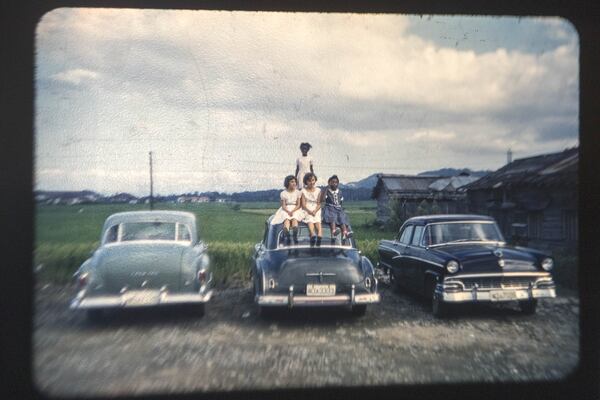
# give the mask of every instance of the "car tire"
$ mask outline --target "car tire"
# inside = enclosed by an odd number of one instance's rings
[[[272,318],[275,312],[275,308],[274,307],[264,306],[257,305],[258,311],[258,316],[261,318],[265,318],[267,319]]]
[[[447,315],[447,311],[448,305],[441,299],[436,296],[435,289],[436,284],[434,279],[430,278],[426,284],[426,292],[431,300],[431,306],[432,314],[437,318],[442,318]]]
[[[363,316],[366,314],[367,306],[366,304],[362,304],[360,305],[356,305],[352,306],[351,311],[353,315],[359,317],[359,316]]]
[[[434,294],[432,297],[432,314],[437,318],[442,318],[446,316],[447,314],[447,304],[442,300],[438,298]]]
[[[537,306],[537,299],[531,299],[533,300],[529,300],[519,301],[519,307],[521,311],[523,314],[530,315],[535,314]]]
[[[205,303],[200,303],[196,305],[191,306],[193,307],[192,310],[194,315],[198,317],[203,317],[205,314]]]
[[[105,316],[104,314],[104,310],[100,309],[88,309],[90,310],[86,310],[86,317],[88,321],[94,323],[98,323],[103,321]]]

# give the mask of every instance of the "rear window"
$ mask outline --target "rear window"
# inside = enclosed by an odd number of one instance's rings
[[[150,240],[171,241],[191,241],[191,231],[189,226],[185,224],[172,222],[131,222],[118,224],[111,227],[107,230],[104,236],[103,243],[107,244],[117,242],[146,241]]]

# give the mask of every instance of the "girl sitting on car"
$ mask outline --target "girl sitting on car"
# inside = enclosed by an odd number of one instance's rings
[[[297,184],[296,179],[293,175],[288,175],[284,180],[284,185],[286,189],[280,193],[280,201],[281,205],[275,214],[271,222],[272,225],[284,223],[283,232],[285,239],[285,244],[289,246],[291,242],[290,235],[290,230],[292,233],[294,244],[298,244],[298,222],[304,218],[304,213],[302,209],[301,198],[301,192],[296,189]]]
[[[328,180],[328,187],[323,195],[325,204],[323,215],[323,222],[329,224],[331,229],[331,237],[332,245],[335,241],[335,237],[341,232],[338,226],[341,227],[342,236],[342,240],[352,237],[352,231],[348,230],[349,221],[347,216],[342,207],[343,198],[341,190],[338,188],[339,182],[337,175],[333,175]]]
[[[310,236],[310,246],[320,246],[322,238],[321,213],[321,190],[315,186],[317,179],[316,175],[311,172],[304,174],[303,180],[304,186],[301,192],[302,194],[302,208],[304,211],[304,217],[303,222],[308,225]]]

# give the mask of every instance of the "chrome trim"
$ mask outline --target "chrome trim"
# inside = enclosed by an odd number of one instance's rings
[[[441,246],[451,245],[458,244],[505,244],[505,242],[501,241],[462,241],[458,242],[448,242],[431,245],[427,246],[427,248],[433,248]]]
[[[168,243],[171,244],[175,244],[187,247],[191,245],[192,241],[168,240],[130,240],[126,241],[119,241],[107,243],[103,244],[102,247],[111,247],[124,245],[137,244],[164,244]]]
[[[352,283],[351,288],[350,302],[353,306],[355,303],[356,298],[355,291],[355,285],[353,284]]]
[[[453,292],[438,292],[438,295],[446,302],[454,302],[493,301],[508,301],[527,300],[539,298],[552,298],[556,297],[555,288],[534,288],[530,289],[519,289],[515,290],[507,289],[493,290],[496,291],[516,292],[516,299],[500,300],[492,300],[491,298],[490,291],[477,291],[475,297],[471,291]]]
[[[332,296],[293,296],[293,307],[312,306],[345,305],[370,304],[379,303],[381,299],[379,293],[369,293],[367,294],[355,294],[354,303],[352,303],[351,296],[347,294],[340,294]],[[289,306],[289,296],[283,295],[266,295],[256,297],[256,302],[262,306]]]
[[[434,265],[441,268],[445,268],[443,264],[436,263],[432,261],[427,260],[417,257],[406,255],[397,255],[399,256],[395,256],[391,259],[406,258],[408,258],[417,260],[430,264]]]
[[[378,245],[378,247],[386,249],[394,252],[399,253],[399,251],[397,249],[391,248],[387,246],[383,245]]]
[[[205,303],[209,301],[212,296],[213,291],[211,290],[206,293],[169,293],[166,291],[161,290],[156,292],[157,296],[157,301],[144,304],[128,304],[128,296],[130,292],[127,292],[120,295],[102,295],[85,297],[85,292],[81,291],[71,302],[69,308],[73,310],[80,309],[109,308],[131,308],[155,306],[175,304],[198,303]]]
[[[294,303],[294,287],[292,284],[289,288],[288,303],[288,305],[290,308],[293,307]]]
[[[347,250],[357,250],[356,248],[351,245],[344,246],[340,245],[333,245],[321,244],[320,246],[300,245],[279,246],[279,244],[278,243],[278,247],[274,249],[267,249],[264,251],[277,251],[293,249],[316,249],[314,250],[321,248],[331,248]]]
[[[444,278],[450,280],[454,279],[467,278],[492,277],[515,276],[530,277],[528,276],[535,277],[535,276],[542,277],[546,277],[551,278],[551,275],[547,272],[502,272],[500,273],[490,273],[468,274],[464,274],[454,275],[450,277]]]

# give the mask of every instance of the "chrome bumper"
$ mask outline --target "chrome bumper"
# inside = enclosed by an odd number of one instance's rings
[[[187,293],[181,294],[165,292],[158,292],[154,295],[148,297],[148,300],[141,302],[135,298],[136,292],[127,292],[118,295],[102,296],[92,296],[86,297],[85,292],[81,291],[70,303],[70,309],[118,308],[123,308],[144,307],[166,305],[205,303],[209,301],[212,295],[212,289],[204,293]]]
[[[255,301],[262,306],[286,306],[290,307],[303,306],[328,306],[349,305],[372,304],[380,302],[380,293],[355,294],[353,286],[351,294],[339,294],[331,296],[317,296],[295,295],[292,286],[288,295],[266,295],[256,296]]]
[[[552,298],[556,297],[555,288],[537,288],[515,289],[478,290],[451,292],[443,291],[438,284],[436,288],[436,296],[446,302],[477,302],[481,301],[486,302],[496,302],[515,301],[530,300],[540,298]]]

